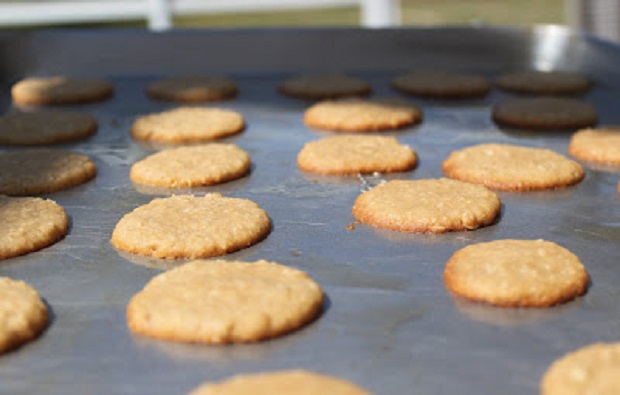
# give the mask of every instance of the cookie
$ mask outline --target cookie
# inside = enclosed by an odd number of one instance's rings
[[[582,395],[586,394],[611,395],[620,393],[620,348],[620,343],[597,343],[586,346],[565,355],[552,363],[542,378],[540,391],[540,395]]]
[[[205,383],[188,395],[243,395],[278,394],[301,395],[321,395],[325,394],[342,395],[369,395],[369,393],[357,386],[344,380],[303,370],[282,371],[235,376],[224,381],[213,383]]]
[[[55,243],[66,234],[68,227],[68,218],[63,208],[51,200],[30,197],[18,198],[9,197],[0,195],[0,218],[2,218],[2,232],[0,232],[0,260],[36,251]]]
[[[461,99],[483,97],[490,91],[490,83],[483,77],[476,75],[461,73],[442,71],[418,70],[394,77],[391,82],[391,86],[398,91],[411,95],[424,97],[444,99]]]
[[[395,137],[375,136],[346,135],[329,137],[305,144],[303,148],[298,155],[297,160],[298,166],[303,170],[316,173],[337,175],[363,173],[382,172],[396,172],[409,170],[415,167],[417,160],[416,152],[409,147],[400,144]]]
[[[484,185],[491,189],[507,191],[528,191],[550,189],[568,186],[580,182],[584,177],[584,170],[581,165],[551,150],[504,144],[484,144],[466,148],[452,152],[442,165],[443,170],[448,177],[460,180]]]
[[[250,172],[251,164],[249,155],[243,150],[232,144],[210,144],[197,146],[181,147],[162,151],[154,154],[136,163],[131,168],[130,177],[133,182],[157,186],[180,188],[213,185],[240,178]]]
[[[329,100],[318,102],[306,110],[304,114],[304,123],[310,127],[335,131],[362,132],[368,132],[395,129],[419,123],[422,119],[422,113],[419,109],[412,105],[400,102],[357,99],[349,99]]]
[[[589,89],[591,82],[586,76],[580,73],[555,71],[548,72],[538,71],[522,71],[508,73],[498,76],[495,81],[495,85],[499,88],[506,91],[527,94],[541,94],[545,95],[572,94],[582,93]]]
[[[112,95],[114,91],[113,85],[109,82],[105,80],[92,78],[84,78],[60,76],[52,76],[50,77],[38,77],[26,78],[16,83],[11,90],[13,101],[19,104],[45,105],[64,104],[76,104],[94,102],[100,101],[106,99]]]
[[[216,101],[234,98],[237,93],[237,87],[234,81],[227,77],[221,76],[182,76],[163,79],[153,82],[146,87],[146,92],[148,96],[155,99],[178,102],[195,102]]]
[[[355,201],[352,212],[355,217],[362,222],[375,227],[405,232],[442,233],[450,231],[461,231],[474,229],[492,224],[500,213],[501,205],[499,197],[493,192],[482,186],[449,179],[428,179],[424,180],[394,180],[379,185],[368,191],[361,194]]]
[[[68,142],[83,139],[90,136],[96,132],[97,128],[97,122],[95,118],[87,113],[63,111],[39,111],[37,112],[14,112],[5,114],[0,117],[0,144],[17,145],[32,145],[51,144]]]
[[[89,157],[85,155],[63,150],[37,149],[29,149],[27,150],[5,152],[0,154],[0,194],[13,195],[26,195],[50,193],[75,187],[95,177],[96,173],[96,167]]]
[[[371,91],[370,85],[362,79],[340,74],[319,74],[315,75],[304,75],[291,78],[285,81],[278,86],[278,91],[285,95],[296,98],[315,100],[320,100],[337,98],[351,96],[363,96],[368,95]]]
[[[546,307],[569,301],[585,293],[587,288],[589,277],[579,258],[568,250],[552,242],[541,240],[498,240],[495,241],[470,245],[454,253],[447,263],[444,272],[444,281],[446,286],[452,293],[471,300],[506,307]]]
[[[527,129],[552,129],[569,129],[587,127],[596,124],[597,120],[597,113],[593,106],[585,102],[567,98],[540,97],[542,98],[519,98],[507,100],[495,105],[492,110],[492,117],[495,122],[500,125],[511,127]]]
[[[323,294],[318,284],[302,271],[266,261],[250,262],[213,260],[191,262],[154,277],[144,288],[132,298],[127,308],[128,326],[135,333],[168,341],[220,344],[254,342],[280,336],[303,326],[316,318],[322,310]]]
[[[136,140],[164,143],[187,143],[204,142],[240,133],[244,128],[244,120],[241,114],[231,110],[212,108],[188,107],[182,107],[140,117],[132,124],[131,133]]]
[[[569,154],[578,159],[586,161],[615,165],[620,165],[620,128],[616,127],[604,127],[596,129],[584,129],[577,132],[571,138],[568,150]]]
[[[0,353],[4,353],[34,339],[40,335],[47,326],[48,322],[48,311],[46,306],[35,289],[24,282],[15,280],[5,277],[0,277],[0,320]]]
[[[255,203],[249,200],[237,198],[228,198],[214,192],[203,197],[191,196],[176,196],[155,199],[125,215],[118,223],[113,232],[111,241],[117,248],[132,253],[160,258],[202,258],[222,255],[248,247],[264,239],[270,231],[271,225],[268,215]]]

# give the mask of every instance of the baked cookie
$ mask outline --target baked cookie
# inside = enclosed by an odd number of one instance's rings
[[[412,105],[400,102],[357,99],[349,99],[329,100],[318,102],[306,110],[304,114],[304,123],[310,127],[335,131],[366,132],[395,129],[418,123],[422,120],[422,113],[419,109]]]
[[[0,154],[0,194],[13,195],[26,195],[50,193],[75,187],[95,177],[96,173],[95,165],[88,156],[68,151],[44,149],[30,149],[26,150],[6,152]]]
[[[586,76],[580,73],[555,71],[548,72],[538,71],[521,71],[508,73],[498,76],[495,81],[495,85],[502,90],[519,93],[530,94],[546,94],[550,95],[563,94],[575,94],[582,93],[589,89],[591,82]]]
[[[315,75],[304,75],[291,78],[285,81],[278,86],[278,91],[285,95],[296,98],[315,100],[331,99],[335,98],[351,96],[363,96],[368,95],[371,91],[370,85],[362,79],[340,74],[319,74]]]
[[[528,129],[568,129],[586,127],[596,124],[597,120],[597,113],[593,106],[585,102],[567,98],[539,97],[541,98],[519,98],[507,100],[495,105],[492,110],[492,116],[494,121],[499,124],[505,126]]]
[[[228,198],[216,193],[201,197],[186,195],[155,199],[125,215],[118,223],[113,232],[111,241],[117,248],[133,253],[161,258],[201,258],[221,255],[246,248],[264,239],[270,231],[271,225],[268,215],[255,203],[249,200],[236,198]]]
[[[444,99],[461,99],[483,97],[490,91],[490,83],[484,78],[477,75],[444,71],[418,70],[394,77],[391,82],[391,86],[398,91],[415,96]]]
[[[491,189],[507,191],[528,191],[550,189],[572,185],[581,181],[584,177],[584,171],[581,165],[551,150],[504,144],[484,144],[466,148],[452,152],[442,165],[443,170],[448,177],[460,180],[484,185]]]
[[[83,139],[90,136],[96,132],[97,128],[97,122],[95,118],[87,113],[63,111],[39,111],[37,112],[14,112],[5,114],[0,117],[0,144],[17,145],[28,145],[51,144],[68,142]]]
[[[362,222],[375,227],[407,232],[442,233],[450,231],[470,230],[489,225],[497,218],[501,209],[501,203],[499,197],[493,192],[482,186],[449,179],[428,179],[424,180],[394,180],[379,185],[368,191],[361,194],[355,201],[352,212],[355,217]]]
[[[255,395],[278,394],[303,395],[321,395],[325,394],[340,395],[370,395],[365,390],[351,383],[340,379],[303,370],[282,371],[235,376],[224,381],[215,383],[206,383],[193,391],[188,395]]]
[[[0,218],[2,218],[2,232],[0,232],[0,260],[24,254],[41,249],[55,243],[66,234],[68,227],[68,219],[64,209],[53,201],[34,197],[15,198],[0,195]]]
[[[237,93],[237,87],[234,81],[228,77],[220,76],[182,76],[163,79],[153,82],[146,87],[146,92],[149,97],[161,100],[180,102],[193,102],[216,101],[234,98]]]
[[[65,104],[74,104],[94,102],[103,100],[111,96],[114,92],[114,88],[112,84],[106,80],[91,78],[84,78],[61,76],[53,76],[49,77],[38,77],[26,78],[16,83],[11,90],[13,101],[20,104],[44,105]]]
[[[604,127],[596,129],[584,129],[577,132],[571,138],[568,150],[569,154],[578,159],[586,161],[593,162],[616,165],[620,164],[620,127]]]
[[[0,353],[4,353],[21,345],[39,336],[47,326],[48,322],[48,311],[46,306],[35,289],[24,282],[15,280],[5,277],[0,277],[0,320]]]
[[[298,155],[297,160],[298,166],[303,170],[316,173],[337,175],[348,174],[380,172],[396,172],[409,170],[415,167],[417,160],[416,152],[409,147],[401,144],[394,137],[362,135],[346,135],[329,137],[305,144],[303,148]]]
[[[161,151],[151,155],[131,166],[130,177],[133,182],[157,186],[180,188],[213,185],[240,178],[250,172],[251,162],[249,155],[243,150],[233,144],[213,144],[182,147]]]
[[[254,342],[279,336],[300,328],[316,318],[322,310],[323,296],[321,288],[305,272],[267,261],[249,262],[214,260],[191,262],[156,276],[138,293],[131,300],[127,308],[128,325],[133,332],[147,336],[170,341],[218,344]]]
[[[182,107],[139,117],[133,124],[131,128],[131,135],[138,140],[163,143],[183,143],[204,142],[240,133],[244,128],[244,120],[241,114],[231,110],[212,108],[188,107]]]
[[[620,343],[596,343],[581,348],[565,355],[550,366],[542,378],[540,391],[540,395],[582,395],[586,394],[611,395],[620,393],[620,348]]]
[[[579,258],[566,249],[552,242],[541,240],[499,240],[495,241],[470,245],[454,253],[447,263],[443,274],[446,287],[455,294],[471,300],[507,307],[546,307],[572,300],[586,292],[589,277]]]

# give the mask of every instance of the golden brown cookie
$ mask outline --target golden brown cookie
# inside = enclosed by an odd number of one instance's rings
[[[370,85],[362,79],[340,74],[317,74],[315,75],[304,75],[291,78],[285,81],[278,86],[278,91],[281,93],[291,97],[304,99],[319,100],[351,96],[363,96],[368,95],[371,91]]]
[[[234,81],[228,77],[220,76],[181,76],[163,79],[153,82],[146,87],[146,92],[148,96],[155,99],[179,102],[195,102],[216,101],[234,98],[237,93],[237,87]]]
[[[47,326],[48,322],[48,311],[46,306],[36,291],[30,286],[24,282],[15,280],[5,277],[0,277],[0,353],[4,353],[21,345],[39,336]]]
[[[475,229],[493,223],[501,211],[501,203],[499,197],[493,192],[482,186],[449,179],[427,179],[425,180],[394,180],[379,185],[368,191],[361,194],[356,200],[353,207],[353,215],[362,222],[377,227],[406,232],[442,233],[450,231],[458,231]]]
[[[5,114],[0,117],[0,144],[21,145],[55,144],[83,139],[90,136],[96,132],[97,128],[97,122],[95,118],[87,113],[63,111],[39,111],[37,112],[14,112]]]
[[[250,172],[251,164],[249,155],[243,150],[233,144],[217,144],[213,144],[175,148],[155,153],[136,163],[131,167],[130,176],[131,180],[139,183],[157,186],[180,188],[213,185],[240,178]]]
[[[0,154],[0,194],[13,195],[26,195],[50,193],[78,186],[95,177],[96,173],[95,165],[88,156],[68,151],[44,149],[30,149],[17,151],[5,152]]]
[[[550,189],[572,185],[581,181],[584,177],[584,171],[581,165],[551,150],[504,144],[483,144],[455,151],[443,162],[442,167],[446,175],[451,178],[484,185],[491,189],[509,191],[528,191]]]
[[[540,395],[584,395],[588,394],[605,395],[614,395],[620,393],[620,347],[620,343],[596,343],[581,348],[565,355],[553,363],[544,374],[541,382]]]
[[[249,200],[237,198],[228,198],[214,192],[203,197],[191,196],[177,196],[155,199],[125,215],[117,224],[112,235],[112,243],[118,248],[133,253],[161,258],[201,258],[221,255],[246,248],[264,239],[270,231],[271,225],[268,215],[255,203]]]
[[[244,128],[244,120],[241,114],[231,110],[212,108],[188,107],[181,107],[175,109],[139,117],[132,126],[131,131],[132,136],[138,140],[163,143],[185,143],[204,142],[240,133]]]
[[[384,101],[357,99],[339,99],[322,101],[313,105],[304,112],[304,123],[310,127],[335,131],[366,132],[395,129],[419,123],[422,119],[422,112],[413,105],[394,101]]]
[[[114,91],[113,85],[109,82],[101,79],[58,76],[50,77],[38,77],[26,78],[16,83],[12,88],[12,97],[14,102],[21,104],[45,105],[60,104],[74,104],[94,102],[103,100],[111,96]]]
[[[303,148],[298,155],[297,162],[301,169],[315,173],[336,175],[378,172],[396,172],[409,170],[415,167],[417,160],[416,152],[409,147],[400,144],[396,138],[383,136],[355,135],[329,137],[305,144]]]
[[[616,165],[620,164],[620,128],[616,127],[604,127],[596,129],[584,129],[577,132],[571,138],[568,150],[569,154],[578,159],[586,161],[593,162]]]
[[[470,245],[454,253],[447,263],[444,272],[444,281],[447,288],[455,294],[471,300],[507,307],[547,307],[571,300],[585,293],[589,279],[585,269],[578,257],[566,249],[552,242],[541,240],[499,240],[495,241]]]
[[[460,99],[482,97],[486,95],[490,89],[490,83],[484,78],[477,75],[453,72],[425,70],[418,70],[394,77],[390,83],[394,89],[404,93],[416,96],[444,99]]]
[[[585,102],[567,98],[539,97],[541,98],[519,98],[507,100],[495,105],[492,110],[492,116],[494,121],[499,124],[505,126],[527,129],[571,129],[591,126],[597,123],[597,113],[593,106]]]
[[[519,93],[532,94],[546,94],[550,95],[565,94],[576,94],[584,92],[589,89],[591,82],[586,76],[580,73],[555,71],[548,72],[538,71],[522,71],[508,73],[498,76],[495,81],[496,86],[502,90]]]
[[[213,260],[209,261],[194,261],[156,276],[138,293],[131,300],[127,308],[128,326],[134,333],[169,341],[206,343],[217,344],[254,342],[279,336],[300,328],[316,318],[321,312],[323,301],[322,289],[305,272],[266,261],[250,262]]]

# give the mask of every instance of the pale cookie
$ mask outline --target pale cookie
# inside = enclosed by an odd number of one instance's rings
[[[30,197],[20,198],[13,198],[0,195],[0,218],[2,218],[2,232],[0,232],[0,260],[24,254],[41,249],[55,243],[66,234],[68,227],[68,219],[64,209],[53,201]]]
[[[491,242],[481,243],[468,246],[454,253],[447,263],[444,272],[444,281],[447,288],[455,294],[471,300],[507,307],[547,307],[571,300],[585,293],[587,288],[589,277],[579,258],[566,249],[554,243],[542,240],[500,240]]]
[[[16,83],[12,88],[12,97],[14,102],[21,104],[45,105],[62,104],[75,104],[93,102],[104,100],[112,95],[114,91],[113,85],[107,81],[99,79],[58,76],[51,77],[27,78]]]
[[[96,132],[97,128],[97,122],[95,118],[87,113],[63,111],[40,111],[36,112],[16,112],[8,113],[0,117],[0,144],[19,145],[31,145],[63,143],[83,139],[90,136]]]
[[[180,188],[213,185],[240,178],[250,172],[251,164],[249,155],[243,150],[232,144],[211,144],[205,145],[174,148],[156,153],[136,163],[131,168],[130,177],[133,182],[157,186]]]
[[[409,147],[400,144],[395,137],[357,135],[353,136],[348,135],[330,137],[307,143],[299,153],[297,159],[298,166],[303,170],[321,174],[331,174],[336,175],[379,172],[396,172],[409,170],[415,167],[417,160],[416,152]]]
[[[323,101],[315,104],[306,110],[304,114],[304,123],[310,127],[335,131],[366,132],[395,129],[419,123],[422,119],[422,113],[419,109],[412,105],[400,102],[396,102],[358,99],[340,99]]]
[[[500,125],[519,128],[532,129],[568,129],[585,127],[594,125],[597,121],[597,114],[595,109],[589,103],[568,98],[562,98],[542,97],[540,98],[522,98],[510,99],[495,105],[492,110],[492,116],[494,121]]]
[[[490,89],[490,83],[484,78],[477,75],[443,71],[417,70],[395,77],[391,82],[392,87],[399,91],[410,95],[434,98],[453,99],[460,99],[482,97],[486,95]]]
[[[445,233],[443,232],[469,230],[492,224],[499,214],[501,209],[501,203],[499,197],[493,192],[482,186],[449,179],[429,179],[425,180],[394,180],[379,185],[368,191],[361,194],[355,201],[352,212],[355,217],[362,222],[377,227],[406,232]]]
[[[151,83],[146,88],[147,95],[155,99],[180,102],[194,102],[215,101],[228,99],[236,97],[237,91],[237,87],[234,81],[229,78],[222,76],[182,76],[159,80]]]
[[[605,127],[597,129],[586,129],[576,132],[571,138],[568,150],[569,154],[578,159],[586,161],[593,162],[616,165],[620,165],[620,127]]]
[[[213,108],[181,107],[175,109],[139,117],[132,126],[131,131],[132,136],[138,140],[163,143],[183,143],[204,142],[225,137],[239,133],[244,129],[244,120],[240,113],[230,110]]]
[[[307,75],[295,77],[287,80],[278,86],[279,92],[288,96],[298,98],[316,100],[330,99],[349,96],[361,96],[368,95],[371,91],[370,85],[365,81],[358,78],[345,75],[335,74],[319,74],[317,75]]]
[[[15,280],[5,277],[0,277],[0,353],[4,353],[38,337],[48,325],[48,309],[36,291],[30,286],[24,282]]]
[[[205,383],[193,391],[188,395],[272,395],[276,394],[299,395],[370,395],[367,391],[349,382],[336,378],[303,370],[282,371],[235,376],[221,382]]]
[[[550,189],[572,185],[581,181],[584,177],[584,171],[581,165],[551,150],[503,144],[483,144],[455,151],[443,162],[442,167],[446,175],[451,178],[484,185],[491,189],[507,191],[528,191]]]
[[[496,86],[502,90],[519,93],[530,94],[547,94],[551,95],[562,94],[576,94],[584,92],[589,89],[591,82],[585,75],[578,73],[555,71],[550,72],[536,71],[523,71],[508,73],[498,76],[495,81]]]
[[[214,260],[191,262],[156,276],[138,293],[131,300],[127,308],[128,325],[133,332],[147,336],[170,341],[218,344],[254,342],[279,336],[300,328],[316,318],[322,310],[323,296],[321,288],[305,272],[266,261],[250,262]]]
[[[236,198],[228,198],[214,192],[203,197],[191,196],[177,196],[155,199],[125,215],[118,223],[113,232],[111,241],[117,248],[133,253],[161,258],[201,258],[221,255],[246,248],[264,239],[270,231],[271,225],[268,215],[255,203],[249,200]]]
[[[13,195],[26,195],[50,193],[75,187],[95,177],[96,173],[95,165],[88,156],[68,151],[43,149],[31,149],[18,151],[5,152],[0,154],[0,194]]]

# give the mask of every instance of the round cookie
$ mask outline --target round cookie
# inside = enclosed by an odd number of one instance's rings
[[[74,104],[94,102],[103,100],[111,96],[114,91],[113,85],[107,81],[101,79],[58,76],[48,77],[26,78],[16,83],[11,90],[13,101],[20,104],[44,105],[63,104]]]
[[[395,129],[418,123],[422,120],[422,112],[415,106],[400,102],[354,99],[328,100],[317,103],[306,110],[304,114],[304,123],[310,127],[335,131],[362,132],[368,132]]]
[[[443,170],[448,177],[460,180],[484,185],[491,189],[507,191],[528,191],[550,189],[572,185],[581,181],[584,177],[584,171],[581,165],[551,150],[504,144],[481,144],[452,152],[442,165]]]
[[[162,100],[180,102],[194,102],[215,101],[228,99],[236,97],[237,91],[237,87],[234,81],[227,77],[221,76],[181,76],[179,77],[167,78],[152,82],[146,88],[147,95],[152,98]]]
[[[157,186],[180,188],[212,185],[221,183],[239,178],[249,173],[251,168],[251,161],[249,155],[243,150],[232,144],[210,144],[197,146],[181,147],[162,151],[154,154],[136,163],[131,167],[130,176],[131,180],[139,183]]]
[[[30,149],[26,150],[6,152],[0,154],[0,194],[13,195],[26,195],[50,193],[75,187],[95,177],[96,173],[95,165],[88,156],[68,151],[43,149]]]
[[[68,227],[68,219],[64,209],[53,201],[39,198],[26,197],[22,198],[14,198],[0,195],[0,218],[2,218],[2,232],[0,232],[0,260],[24,254],[41,249],[55,243],[66,234]]]
[[[569,154],[578,159],[586,161],[593,162],[616,165],[620,164],[620,128],[616,127],[605,127],[596,129],[584,129],[577,132],[571,138],[568,150]]]
[[[370,85],[365,81],[361,79],[345,75],[337,74],[319,74],[317,75],[307,75],[299,76],[286,80],[278,86],[278,91],[285,95],[296,98],[315,100],[320,100],[351,96],[363,96],[368,95],[371,91]]]
[[[368,191],[361,194],[355,201],[352,212],[355,217],[362,222],[375,227],[407,232],[444,233],[443,232],[469,230],[489,225],[496,219],[501,210],[501,203],[499,197],[493,192],[482,186],[449,179],[428,179],[424,180],[394,180],[379,185]]]
[[[271,225],[268,215],[255,203],[249,200],[236,198],[228,198],[216,193],[201,197],[184,195],[155,199],[125,215],[118,223],[113,232],[111,241],[117,248],[133,253],[161,258],[201,258],[221,255],[246,248],[264,239],[270,231]]]
[[[578,73],[555,71],[550,72],[536,71],[521,71],[508,73],[498,76],[495,81],[496,86],[505,91],[528,94],[546,94],[550,95],[563,94],[575,94],[584,92],[589,89],[591,84],[589,79],[585,75]]]
[[[519,128],[530,129],[566,129],[586,127],[596,124],[597,120],[597,114],[595,109],[589,103],[568,98],[541,97],[539,98],[519,98],[507,100],[495,105],[492,110],[492,116],[494,121],[500,125]]]
[[[485,78],[476,75],[452,72],[424,70],[418,70],[397,76],[391,80],[391,86],[398,91],[411,95],[433,98],[446,99],[460,99],[482,97],[486,95],[490,89],[490,84]]]
[[[96,132],[97,128],[97,122],[95,118],[87,113],[63,111],[40,111],[36,112],[14,112],[5,114],[0,117],[0,144],[21,145],[53,144],[73,141],[83,139],[90,136]]]
[[[547,307],[571,300],[585,293],[589,279],[585,269],[578,257],[566,249],[554,243],[542,240],[499,240],[495,241],[470,245],[454,253],[447,263],[444,272],[444,281],[447,288],[453,293],[471,300],[507,307]]]
[[[240,113],[230,110],[213,108],[181,107],[159,113],[142,116],[137,119],[132,126],[131,131],[132,136],[138,140],[163,143],[185,143],[204,142],[225,137],[239,133],[244,129],[244,120]]]
[[[156,276],[138,293],[131,300],[127,308],[128,326],[135,333],[168,341],[220,344],[254,342],[279,336],[300,328],[316,318],[321,312],[323,301],[322,289],[305,272],[266,261],[248,262],[213,260],[191,262]]]
[[[409,170],[415,167],[417,160],[416,152],[409,147],[400,144],[396,138],[383,136],[357,135],[346,135],[329,137],[305,144],[303,148],[298,155],[297,160],[298,166],[303,170],[321,174],[331,174],[335,175],[380,172],[396,172]]]
[[[48,309],[36,291],[30,286],[24,282],[15,280],[5,277],[0,277],[0,317],[0,354],[13,349],[39,336],[47,326],[48,322]]]

